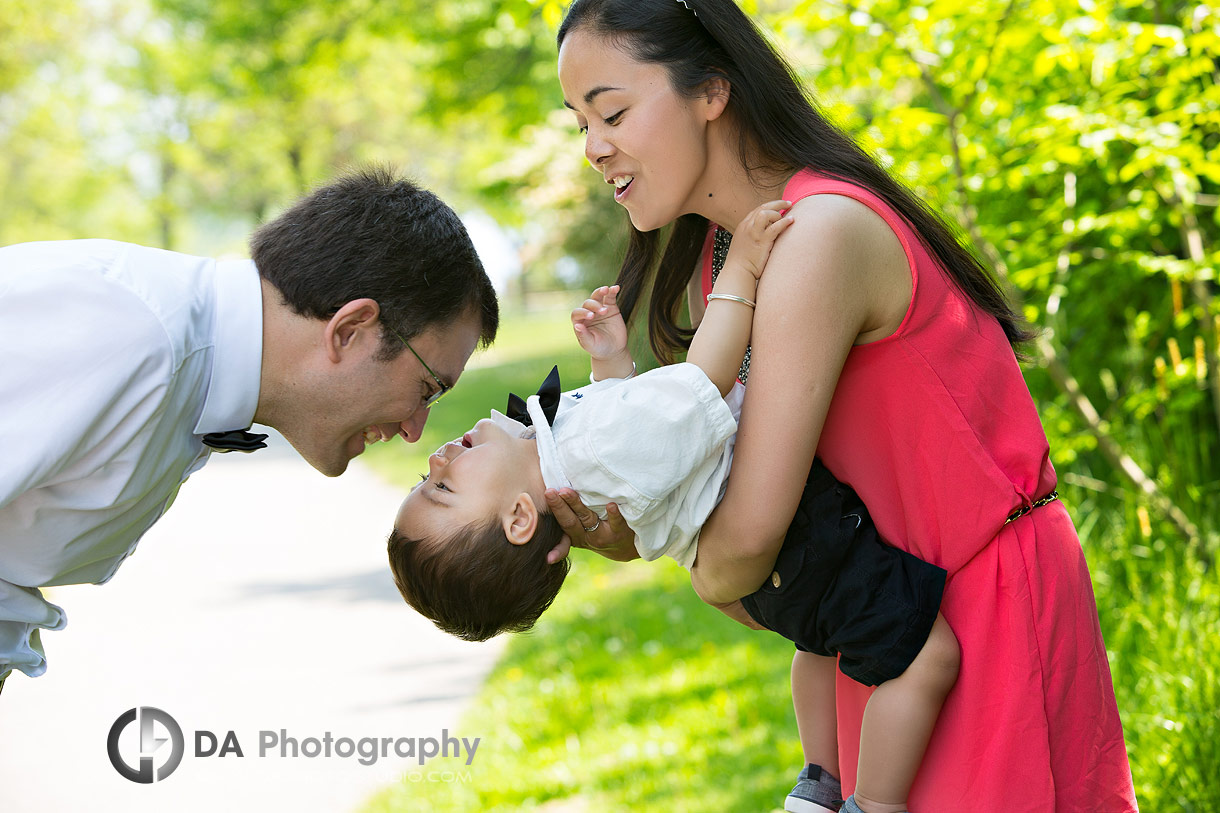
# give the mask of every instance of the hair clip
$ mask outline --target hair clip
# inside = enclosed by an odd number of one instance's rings
[[[690,11],[697,17],[697,12],[688,0],[675,0],[679,3],[685,7],[686,9]]]

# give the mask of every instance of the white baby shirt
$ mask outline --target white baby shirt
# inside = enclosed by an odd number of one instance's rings
[[[562,394],[553,425],[548,425],[536,394],[527,400],[527,408],[535,426],[543,479],[548,488],[569,487],[577,491],[585,505],[604,517],[606,503],[615,502],[628,524],[637,533],[636,546],[641,557],[650,561],[667,554],[688,569],[694,562],[699,531],[722,496],[727,481],[744,389],[738,382],[725,399],[703,371],[691,363],[680,363],[652,370],[628,379],[608,379]]]

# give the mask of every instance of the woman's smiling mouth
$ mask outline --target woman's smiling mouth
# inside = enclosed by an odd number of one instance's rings
[[[620,201],[627,196],[628,191],[634,180],[634,175],[620,175],[606,181],[612,184],[616,187],[614,194],[616,201]]]

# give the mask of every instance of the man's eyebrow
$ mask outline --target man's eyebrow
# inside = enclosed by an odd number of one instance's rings
[[[590,90],[583,98],[585,104],[590,104],[596,96],[605,92],[619,90],[623,88],[604,86],[599,86]],[[563,102],[564,106],[575,111],[575,109],[566,99]]]

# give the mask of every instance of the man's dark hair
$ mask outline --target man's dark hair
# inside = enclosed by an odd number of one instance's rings
[[[394,530],[388,538],[388,555],[395,581],[406,602],[444,631],[469,641],[482,641],[504,632],[522,632],[530,629],[555,598],[571,566],[567,558],[549,565],[546,557],[565,534],[552,514],[542,513],[534,537],[525,545],[512,544],[506,537],[498,518],[460,528],[447,540],[409,538]]]
[[[257,229],[251,239],[251,255],[261,277],[273,284],[296,313],[316,319],[328,320],[337,308],[353,300],[368,297],[379,303],[381,323],[408,340],[424,331],[473,312],[481,321],[481,344],[486,347],[495,338],[499,316],[497,298],[464,225],[453,210],[432,193],[382,167],[376,166],[355,171],[303,198],[278,217]],[[405,348],[394,335],[383,329],[380,357],[384,360],[394,359]]]

